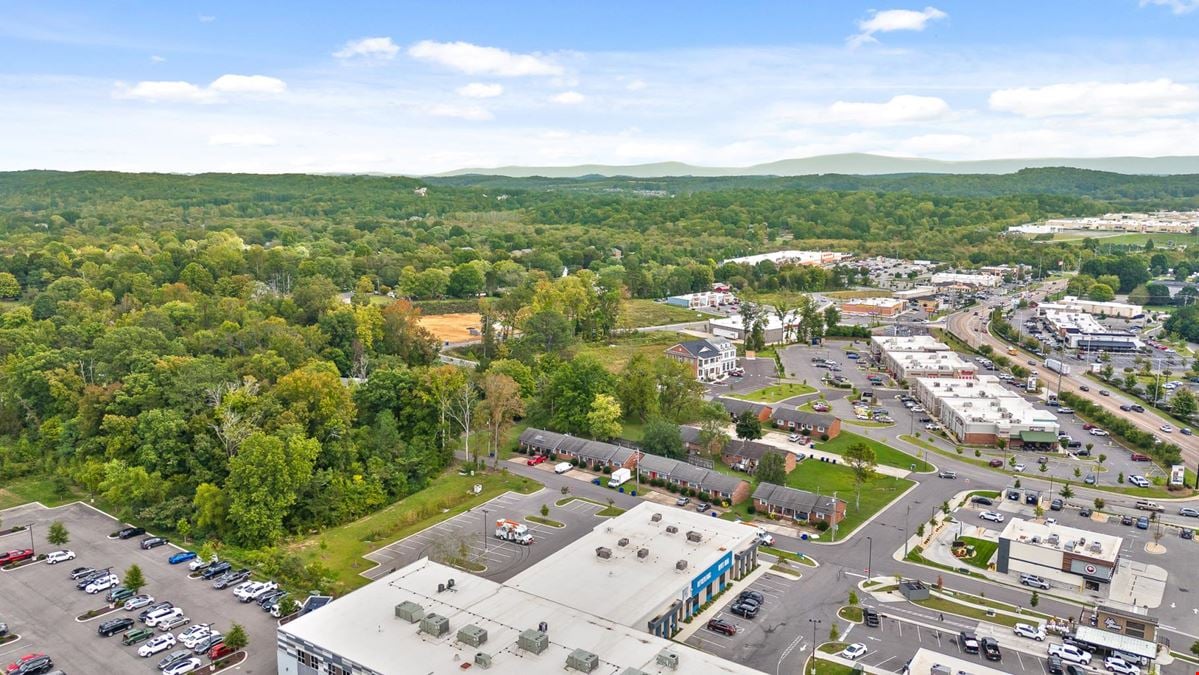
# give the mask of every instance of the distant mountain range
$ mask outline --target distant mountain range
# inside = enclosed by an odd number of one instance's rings
[[[476,175],[492,175],[518,178],[531,177],[566,178],[589,176],[625,176],[639,178],[678,176],[710,177],[763,175],[768,176],[796,176],[822,174],[872,175],[921,173],[944,174],[1006,174],[1029,168],[1066,167],[1125,174],[1156,175],[1199,174],[1199,156],[1064,158],[994,159],[990,160],[951,161],[854,153],[783,160],[744,167],[706,167],[677,162],[665,162],[631,165],[607,165],[591,164],[551,167],[508,166],[489,168],[467,168],[435,175],[442,177]]]

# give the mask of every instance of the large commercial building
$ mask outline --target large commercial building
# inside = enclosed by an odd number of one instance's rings
[[[666,304],[679,307],[691,309],[712,308],[732,304],[737,300],[731,292],[713,290],[672,296],[666,298]]]
[[[1000,535],[996,569],[1001,573],[1017,575],[1027,573],[1043,578],[1053,587],[1079,591],[1099,591],[1102,584],[1110,583],[1118,568],[1119,554],[1123,541],[1121,537],[1084,530],[1057,524],[1044,524],[1013,517]]]
[[[796,332],[800,322],[799,314],[793,311],[787,314],[786,323],[786,336],[784,332],[784,322],[772,311],[766,315],[762,321],[764,339],[767,344],[783,343],[788,335],[792,335]],[[746,333],[742,319],[738,313],[726,317],[710,319],[708,323],[708,331],[714,335],[732,340],[741,341],[745,339]],[[819,300],[813,297],[817,313],[822,313],[834,303],[826,300]]]
[[[913,393],[927,410],[941,422],[943,426],[961,442],[969,444],[993,445],[1001,439],[1011,447],[1049,449],[1057,446],[1060,429],[1056,416],[1051,412],[1038,409],[1027,401],[1004,387],[996,377],[985,375],[970,379],[917,378],[913,384]]]
[[[1144,345],[1132,332],[1109,329],[1087,313],[1044,306],[1038,309],[1050,329],[1071,349],[1082,351],[1116,351],[1125,352],[1139,350]]]
[[[714,338],[692,340],[675,344],[665,350],[665,355],[690,367],[693,375],[698,379],[704,381],[714,381],[724,378],[736,368],[736,347],[725,337],[712,337]]]
[[[984,288],[994,288],[1002,284],[1003,279],[1000,275],[984,274],[946,273],[933,273],[930,279],[931,283],[936,286],[954,286]]]
[[[842,313],[849,315],[858,315],[892,317],[904,312],[906,301],[896,298],[874,297],[876,298],[863,298],[847,300],[841,304],[840,309]]]
[[[847,253],[789,250],[784,250],[723,260],[721,264],[735,264],[756,265],[760,263],[770,261],[777,265],[788,264],[811,265],[820,265],[833,264],[853,256]]]
[[[1056,303],[1041,306],[1047,309],[1058,309],[1117,318],[1134,318],[1144,314],[1144,308],[1140,305],[1116,302],[1105,302],[1089,300],[1072,296],[1066,296]]]
[[[897,379],[910,381],[915,378],[925,377],[964,378],[973,378],[978,372],[978,365],[967,361],[953,351],[942,351],[940,352],[887,352],[884,358],[884,364],[888,371]]]
[[[950,347],[928,335],[915,335],[913,336],[871,336],[871,350],[874,355],[879,356],[887,352],[950,352]]]
[[[1190,233],[1199,227],[1199,211],[1182,212],[1172,211],[1162,211],[1150,213],[1120,213],[1106,214],[1100,217],[1049,219],[1043,224],[1054,231],[1076,230],[1167,233]]]
[[[757,671],[669,640],[683,619],[732,581],[740,578],[756,564],[755,529],[687,511],[644,502],[502,585],[423,558],[278,629],[277,642],[279,675],[405,675],[412,673],[447,675],[475,668],[502,675],[547,675],[570,671],[623,675],[687,672],[748,675]]]

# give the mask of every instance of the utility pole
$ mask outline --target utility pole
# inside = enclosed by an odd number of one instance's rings
[[[488,518],[489,510],[485,508],[482,509],[483,517],[483,552],[486,556],[488,539],[487,535],[488,525]]]
[[[905,512],[904,535],[905,533],[904,550],[904,557],[906,560],[908,553],[909,527],[908,529],[911,505],[908,504]]]
[[[28,526],[28,530],[30,535],[30,541],[31,543],[30,548],[32,552],[33,550],[36,557],[36,554],[34,542],[33,528],[34,526],[31,522]]]
[[[872,537],[867,535],[866,539],[868,543],[868,559],[867,563],[866,572],[867,578],[871,578],[872,572]]]

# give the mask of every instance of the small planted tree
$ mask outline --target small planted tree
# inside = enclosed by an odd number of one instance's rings
[[[233,651],[238,651],[244,649],[248,643],[248,637],[243,626],[238,623],[234,623],[224,639],[225,644]]]
[[[840,636],[839,630],[837,624],[833,623],[830,628],[829,635],[829,640],[834,642],[838,640]]]
[[[1075,494],[1068,481],[1060,491],[1060,495],[1065,499],[1071,499]]]
[[[69,542],[70,538],[68,530],[61,521],[53,521],[48,530],[47,539],[52,545],[61,546]]]
[[[854,590],[849,591],[848,601],[849,605],[854,606],[858,605],[859,601],[858,596]]]
[[[1094,499],[1094,507],[1096,511],[1102,511],[1105,505],[1105,499],[1098,497]]]
[[[132,564],[126,571],[124,576],[123,585],[135,593],[139,592],[141,588],[145,586],[146,582],[141,569],[137,564]]]
[[[1034,590],[1029,601],[1031,606],[1035,608],[1039,603],[1039,596],[1038,591]]]

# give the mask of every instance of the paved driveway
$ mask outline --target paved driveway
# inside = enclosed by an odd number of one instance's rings
[[[36,504],[17,507],[2,513],[5,524],[33,523],[36,551],[55,550],[44,538],[50,522],[61,520],[72,537],[67,546],[77,554],[77,560],[51,566],[43,563],[0,573],[0,609],[11,630],[21,635],[20,641],[0,647],[0,660],[4,665],[29,652],[44,652],[52,657],[56,666],[69,673],[121,673],[152,672],[157,659],[142,659],[136,655],[136,647],[121,646],[120,637],[100,638],[95,629],[102,621],[131,615],[123,610],[86,622],[75,622],[75,617],[104,604],[103,594],[90,596],[76,589],[69,577],[71,569],[78,566],[109,567],[120,576],[133,563],[140,565],[147,583],[142,591],[183,608],[193,623],[213,623],[225,633],[234,621],[242,624],[249,635],[249,657],[238,672],[264,674],[276,672],[276,621],[256,605],[238,603],[229,591],[214,591],[208,582],[188,579],[186,566],[171,566],[165,561],[178,549],[168,546],[145,551],[138,546],[139,537],[124,541],[106,537],[121,526],[116,520],[79,502],[49,510]],[[27,531],[0,538],[0,547],[29,546]]]

